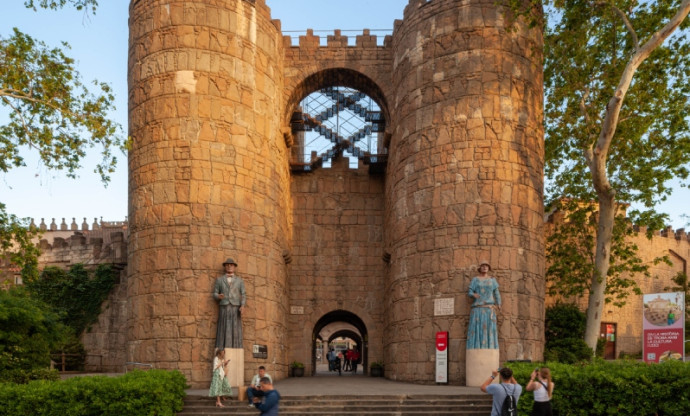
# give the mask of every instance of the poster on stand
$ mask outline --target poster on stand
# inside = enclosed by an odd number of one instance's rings
[[[673,292],[669,293],[643,294],[643,358],[646,363],[657,363],[669,360],[684,360],[685,301],[683,292]]]

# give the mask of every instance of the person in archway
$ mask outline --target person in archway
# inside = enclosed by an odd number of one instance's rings
[[[352,359],[352,350],[353,349],[349,348],[344,352],[343,357],[344,361],[343,366],[343,371],[351,371],[352,367],[351,361]]]
[[[327,357],[329,368],[329,372],[333,371],[335,370],[335,366],[336,354],[333,348],[330,348],[328,354],[327,352]]]
[[[357,366],[359,362],[360,358],[360,354],[358,349],[356,348],[352,350],[352,357],[351,362],[352,368],[352,372],[355,373],[357,372]]]
[[[213,296],[219,303],[219,308],[215,349],[236,348],[243,348],[243,337],[241,319],[242,312],[246,303],[246,293],[243,279],[236,275],[235,272],[238,265],[232,258],[228,258],[223,264],[225,270],[225,274],[218,277],[215,281],[213,292]]]
[[[492,267],[485,261],[480,263],[478,270],[479,275],[472,279],[469,287],[468,296],[473,299],[470,315],[466,347],[469,349],[498,349],[497,322],[497,311],[499,311],[501,306],[501,300],[498,283],[495,278],[488,275]]]

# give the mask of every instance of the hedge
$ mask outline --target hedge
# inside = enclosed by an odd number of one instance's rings
[[[637,361],[611,361],[596,360],[592,363],[577,365],[550,363],[545,364],[550,368],[555,388],[552,399],[555,416],[598,416],[602,415],[669,416],[690,415],[690,364],[676,361],[659,364],[647,364]],[[506,365],[513,369],[516,380],[524,387],[529,380],[530,374],[539,364],[509,363]],[[530,415],[533,403],[533,394],[524,390],[518,404],[520,414]]]
[[[33,381],[27,384],[0,383],[0,415],[73,416],[90,415],[117,416],[128,415],[135,416],[139,415],[162,416],[173,415],[182,410],[185,395],[186,381],[184,375],[178,371],[151,370],[147,371],[134,371],[118,377],[97,376],[91,377],[76,377],[60,381]]]

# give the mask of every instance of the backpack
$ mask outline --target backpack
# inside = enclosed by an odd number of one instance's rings
[[[500,416],[518,416],[517,409],[517,404],[514,395],[509,395],[505,386],[505,385],[501,384],[501,385],[506,393],[506,396],[503,402],[501,409]],[[513,387],[513,394],[515,390],[515,387]]]

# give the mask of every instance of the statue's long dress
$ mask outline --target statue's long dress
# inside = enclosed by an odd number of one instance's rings
[[[479,294],[479,298],[476,298],[472,304],[469,321],[467,341],[467,349],[498,349],[497,324],[496,309],[488,306],[493,305],[499,306],[501,302],[497,281],[493,278],[481,279],[476,277],[472,279],[469,290],[469,295],[474,299],[473,294]]]
[[[466,346],[466,386],[480,386],[499,365],[499,350],[496,307],[501,305],[501,300],[496,279],[492,278],[481,279],[476,277],[471,280],[468,295],[473,299],[469,321]],[[474,293],[480,296],[474,299]]]

